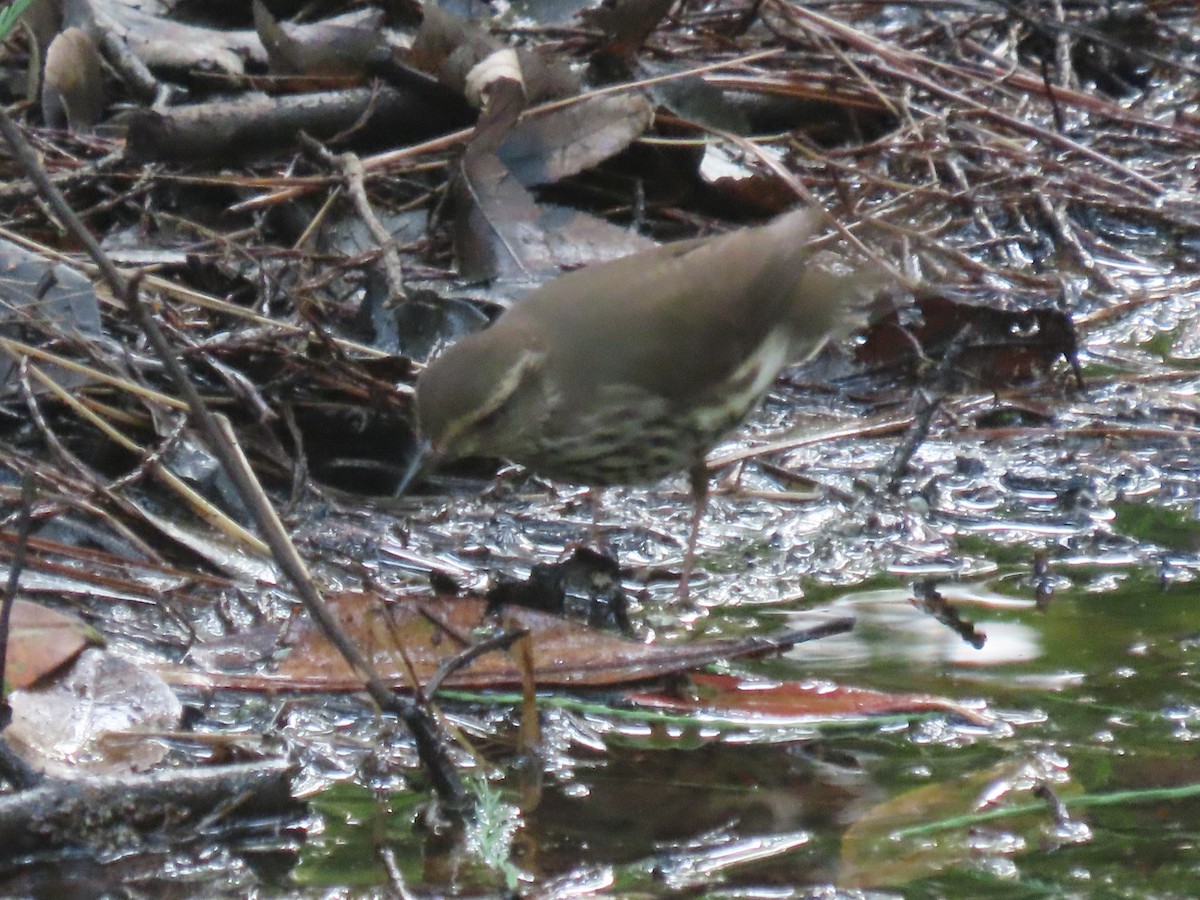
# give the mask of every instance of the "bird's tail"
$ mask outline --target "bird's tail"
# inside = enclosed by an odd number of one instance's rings
[[[845,241],[826,246],[812,247],[812,238],[820,233],[825,215],[818,210],[800,209],[782,215],[765,227],[771,230],[787,230],[804,248],[786,264],[794,271],[789,280],[793,286],[790,305],[793,318],[793,333],[799,341],[798,352],[803,356],[811,355],[827,342],[844,340],[869,325],[872,310],[885,290],[896,282],[896,276],[881,259],[865,259],[860,251],[847,249]]]

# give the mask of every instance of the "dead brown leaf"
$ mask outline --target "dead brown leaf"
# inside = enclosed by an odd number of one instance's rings
[[[104,86],[104,71],[99,52],[91,37],[79,27],[71,27],[57,34],[47,50],[41,97],[43,114],[48,125],[59,128],[67,127],[76,132],[86,132],[101,120],[105,107]]]
[[[916,367],[927,359],[939,359],[964,328],[969,330],[953,362],[956,371],[965,372],[989,387],[1025,382],[1041,376],[1057,359],[1064,358],[1073,364],[1076,351],[1075,332],[1069,315],[1061,310],[1043,307],[1025,310],[1003,309],[965,297],[927,294],[916,298],[915,305],[920,314],[919,321],[903,321],[898,310],[873,324],[858,352],[861,361],[878,366]]]
[[[486,103],[470,145],[465,151],[454,187],[457,215],[455,226],[455,246],[461,276],[480,281],[497,277],[527,280],[540,273],[621,256],[653,246],[653,242],[585,213],[562,207],[539,204],[498,157],[495,151],[512,136],[524,104],[523,90],[517,82],[503,78],[489,83]]]
[[[638,93],[588,97],[576,103],[522,119],[512,130],[497,153],[505,165],[524,186],[552,183],[590,168],[619,153],[645,132],[654,117],[650,103]]]
[[[991,724],[991,719],[977,710],[947,698],[927,694],[891,693],[862,688],[833,685],[826,682],[786,682],[766,684],[734,675],[695,674],[690,677],[689,684],[697,690],[689,696],[663,692],[629,694],[626,698],[640,705],[681,712],[711,711],[773,721],[839,717],[854,718],[870,715],[932,712],[951,713],[977,725]]]
[[[97,631],[77,617],[19,598],[13,605],[10,621],[5,682],[10,689],[26,688],[58,669],[81,653],[86,646],[102,644],[103,640]]]
[[[679,645],[652,645],[592,629],[584,624],[542,612],[515,607],[505,609],[503,623],[489,615],[487,602],[478,597],[418,599],[386,603],[376,595],[344,593],[326,598],[340,625],[377,668],[382,678],[396,689],[412,689],[406,658],[419,682],[428,682],[446,658],[459,654],[470,640],[488,637],[497,630],[527,629],[529,633],[531,672],[538,686],[588,688],[643,681],[694,669],[720,660],[776,652],[813,635],[790,632],[774,637],[705,641]],[[363,683],[319,630],[306,618],[297,620],[286,642],[288,653],[274,670],[245,674],[208,671],[197,678],[195,672],[163,671],[168,680],[242,690],[357,691]],[[490,653],[477,658],[448,676],[442,686],[477,689],[513,688],[522,684],[521,666],[507,653]]]
[[[352,26],[334,22],[318,22],[307,25],[283,27],[260,0],[255,0],[253,7],[255,26],[267,53],[272,73],[284,75],[300,75],[314,77],[337,77],[364,78],[372,58],[388,52],[381,31],[383,16],[382,10],[371,10],[363,20]]]

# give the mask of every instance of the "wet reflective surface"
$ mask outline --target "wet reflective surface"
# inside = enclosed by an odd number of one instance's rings
[[[959,704],[918,713],[755,715],[648,711],[618,692],[541,694],[539,745],[521,746],[519,695],[440,694],[439,712],[472,749],[454,749],[479,804],[471,826],[455,828],[439,817],[404,729],[357,698],[191,690],[183,696],[194,732],[157,737],[186,759],[286,752],[300,765],[294,789],[311,804],[300,818],[225,825],[220,816],[168,848],[116,840],[84,859],[27,860],[0,875],[3,895],[286,896],[602,896],[853,897],[1200,897],[1200,479],[1200,245],[1196,199],[1196,16],[1190,4],[1157,3],[1158,24],[1135,17],[1181,65],[1119,59],[1104,67],[1096,35],[1063,31],[1075,67],[1097,81],[1050,90],[1055,49],[1018,37],[1031,23],[972,9],[890,4],[847,12],[818,5],[768,4],[772,31],[749,35],[745,46],[793,44],[787,66],[711,74],[820,96],[849,83],[871,104],[880,90],[906,114],[875,140],[858,128],[848,149],[807,129],[754,156],[741,144],[706,152],[697,176],[744,215],[734,182],[756,182],[777,206],[782,189],[763,161],[789,166],[843,220],[877,217],[913,277],[964,288],[1001,309],[1035,300],[1070,315],[1078,330],[1082,390],[1065,360],[1021,385],[976,375],[953,384],[891,493],[881,489],[935,361],[899,373],[853,359],[853,346],[786,375],[749,426],[721,447],[689,605],[674,600],[691,513],[685,479],[605,491],[598,514],[583,489],[485,465],[440,472],[403,499],[342,497],[330,472],[356,441],[398,458],[414,443],[399,414],[378,432],[310,424],[332,439],[327,458],[308,449],[321,486],[288,509],[289,524],[324,588],[425,596],[430,570],[469,588],[557,561],[573,544],[598,540],[619,558],[638,638],[667,645],[801,627],[853,614],[854,631],[735,667],[774,683],[797,683],[831,695],[839,685],[933,695]],[[263,629],[268,640],[245,646],[245,667],[265,666],[294,607],[260,557],[216,565],[236,585],[203,610],[92,590],[87,599],[106,604],[105,634],[118,650],[203,653],[205,639]],[[436,316],[411,309],[376,335],[380,346],[420,354],[482,323],[474,292],[438,270]],[[687,59],[708,11],[690,5],[654,37]],[[602,201],[635,220],[645,202],[641,174]],[[650,206],[681,231],[691,207],[650,192]],[[912,601],[937,594],[968,625],[952,628]],[[27,590],[65,591],[42,573],[25,581]],[[242,261],[257,281],[273,270],[252,254]],[[415,271],[428,273],[436,253],[420,247]],[[235,335],[214,318],[212,348]],[[408,365],[381,382],[412,384]],[[840,29],[811,18],[836,11]]]
[[[854,631],[738,668],[781,680],[810,680],[946,696],[986,712],[985,724],[949,715],[887,716],[849,721],[753,721],[622,714],[602,697],[544,703],[540,801],[519,811],[530,780],[505,748],[516,725],[512,706],[461,708],[487,734],[518,879],[561,896],[594,892],[641,896],[705,888],[720,896],[839,896],[851,890],[880,891],[882,896],[1186,896],[1200,889],[1194,858],[1200,811],[1200,713],[1196,463],[1192,452],[1197,376],[1130,349],[1162,336],[1162,310],[1151,307],[1088,336],[1082,361],[1090,382],[1082,394],[1051,382],[997,397],[957,396],[915,457],[900,497],[883,500],[862,489],[893,452],[895,438],[849,437],[802,447],[772,459],[805,479],[804,490],[752,462],[720,479],[701,533],[701,578],[686,609],[671,601],[689,513],[685,482],[605,492],[599,531],[624,564],[637,628],[660,641],[766,631],[852,614]],[[573,536],[588,535],[592,512],[580,490],[538,483],[515,473],[482,495],[423,499],[409,512],[408,553],[462,565],[461,573],[554,560]],[[311,835],[296,873],[308,885],[343,883],[386,829],[410,886],[436,884],[429,841],[417,842],[387,804],[343,786],[321,795],[326,831]],[[842,401],[813,403],[799,373],[753,424],[754,441],[797,418],[812,433],[870,421]],[[911,602],[914,582],[928,582],[987,639],[978,650]],[[405,580],[395,561],[383,550],[368,564],[379,579]],[[1187,346],[1196,325],[1184,313],[1169,346]],[[496,871],[478,871],[481,884],[497,884]]]

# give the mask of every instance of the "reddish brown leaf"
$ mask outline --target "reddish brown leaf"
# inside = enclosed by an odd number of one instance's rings
[[[633,693],[627,698],[639,705],[682,712],[706,710],[772,721],[838,717],[854,718],[869,715],[922,712],[947,712],[960,716],[974,724],[987,725],[991,720],[976,710],[946,698],[924,694],[893,694],[861,688],[836,686],[826,682],[764,682],[731,675],[695,674],[689,678],[697,693],[687,696],[663,692]]]
[[[74,659],[86,646],[103,644],[101,636],[81,619],[19,598],[14,604],[11,615],[5,679],[9,689],[25,688]]]
[[[1040,375],[1060,357],[1075,363],[1076,339],[1069,316],[1060,310],[1045,308],[1022,310],[1001,309],[962,297],[926,294],[917,298],[915,304],[921,315],[918,322],[901,322],[899,311],[872,325],[859,352],[859,359],[872,365],[916,367],[925,359],[938,359],[960,332],[969,327],[968,337],[954,362],[955,370],[969,372],[989,387],[1027,381]]]
[[[719,660],[778,652],[801,641],[848,629],[848,620],[839,620],[810,630],[760,638],[733,639],[667,646],[651,645],[595,630],[579,623],[537,611],[513,607],[504,611],[503,630],[526,629],[530,632],[532,673],[538,686],[596,687],[645,680],[694,669]],[[487,603],[477,597],[416,599],[401,603],[384,603],[375,595],[346,593],[334,596],[327,601],[342,627],[371,660],[383,678],[399,690],[413,687],[400,647],[420,682],[425,684],[446,658],[460,653],[468,641],[487,636],[502,628],[498,620],[487,615]],[[209,672],[202,682],[211,686],[250,690],[280,689],[326,691],[360,690],[362,683],[320,631],[306,618],[298,620],[286,641],[290,651],[275,670],[244,675]],[[461,688],[509,688],[522,684],[519,667],[508,653],[488,653],[448,676],[443,685]],[[183,682],[196,681],[187,672],[167,672],[164,677]]]

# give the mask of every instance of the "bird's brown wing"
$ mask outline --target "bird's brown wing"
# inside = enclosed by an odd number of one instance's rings
[[[816,225],[817,214],[802,210],[782,216],[767,225],[735,231],[713,238],[676,243],[565,275],[526,297],[500,322],[510,327],[553,330],[554,358],[547,361],[561,379],[585,390],[589,381],[629,383],[670,402],[679,397],[693,397],[705,387],[722,383],[760,346],[776,325],[788,321],[808,255],[804,248]],[[811,322],[824,321],[825,315],[812,315]]]

